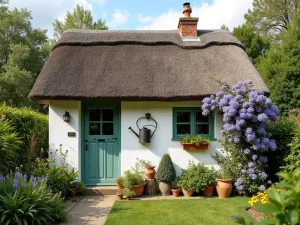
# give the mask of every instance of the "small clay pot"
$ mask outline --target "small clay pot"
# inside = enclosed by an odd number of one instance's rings
[[[118,190],[123,189],[123,188],[122,184],[121,184],[117,182],[117,188]]]
[[[184,196],[189,197],[191,197],[193,194],[193,190],[191,190],[183,189],[183,192]]]
[[[155,176],[156,172],[154,168],[157,166],[149,165],[147,167],[146,165],[145,171],[145,175],[147,179],[153,179]]]
[[[77,188],[71,188],[71,197],[75,197],[77,193]]]
[[[211,186],[207,186],[204,190],[204,196],[207,197],[211,197],[213,195],[214,187],[212,184]]]
[[[181,190],[177,188],[175,189],[171,189],[172,193],[173,193],[173,197],[179,197],[180,191]]]
[[[219,198],[228,198],[231,194],[233,186],[232,183],[232,179],[216,179],[217,183],[216,188]]]
[[[116,200],[122,200],[123,199],[123,195],[121,194],[117,194],[116,196]]]

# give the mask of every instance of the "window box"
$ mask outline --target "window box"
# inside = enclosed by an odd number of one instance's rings
[[[198,145],[200,146],[190,143],[182,143],[183,149],[183,150],[190,151],[205,150],[207,150],[209,145],[209,143],[205,143]]]

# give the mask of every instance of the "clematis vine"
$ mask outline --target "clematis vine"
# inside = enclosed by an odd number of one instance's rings
[[[232,86],[232,87],[225,82],[220,82],[222,90],[214,95],[204,98],[202,102],[202,114],[206,116],[215,111],[221,113],[224,123],[222,133],[226,141],[235,145],[239,152],[230,153],[235,159],[237,168],[239,172],[239,177],[235,183],[236,189],[241,193],[256,193],[254,192],[265,190],[272,182],[267,179],[268,175],[264,172],[267,166],[268,158],[264,155],[269,151],[276,151],[276,141],[272,138],[272,134],[266,132],[265,126],[268,121],[276,121],[279,114],[279,109],[273,105],[271,100],[264,95],[264,93],[253,90],[252,81],[245,81]]]

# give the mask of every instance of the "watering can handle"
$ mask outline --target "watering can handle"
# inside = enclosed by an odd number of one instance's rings
[[[155,122],[155,126],[153,125],[145,125],[142,127],[151,126],[155,127],[155,129],[150,138],[152,138],[152,137],[154,134],[157,128],[157,124],[156,120],[151,117],[150,119],[154,121]],[[139,120],[144,118],[146,117],[141,117],[136,121],[136,125],[140,131],[140,127],[138,125]]]

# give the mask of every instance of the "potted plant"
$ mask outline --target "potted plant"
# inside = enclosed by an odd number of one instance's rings
[[[120,189],[118,193],[124,195],[122,196],[127,196],[125,197],[129,200],[133,199],[132,198],[135,194],[136,193],[128,188],[123,188],[121,191]]]
[[[124,178],[121,176],[122,177],[118,177],[116,180],[117,185],[117,189],[122,189],[123,187]]]
[[[122,200],[123,198],[123,194],[122,189],[121,189],[117,191],[116,196],[117,201],[118,200]]]
[[[178,188],[172,188],[171,190],[174,197],[179,197],[180,191],[180,189]]]
[[[71,183],[71,188],[70,190],[72,194],[72,197],[76,196],[76,194],[79,194],[86,190],[86,187],[84,183],[77,181]]]
[[[169,195],[171,191],[172,183],[170,183],[176,179],[176,172],[174,166],[170,157],[169,154],[165,154],[162,158],[159,165],[157,172],[157,178],[159,181],[159,188],[163,196],[164,195]]]
[[[232,190],[233,186],[232,184],[232,180],[228,174],[224,169],[222,169],[218,176],[220,178],[216,178],[216,182],[217,182],[216,186],[216,190],[219,198],[226,198],[230,197]]]
[[[180,141],[182,145],[184,150],[188,151],[199,150],[207,150],[210,142],[211,141],[207,138],[203,137],[199,135],[194,135],[196,136],[183,136]]]
[[[131,170],[128,170],[124,172],[123,181],[123,186],[128,189],[129,189],[135,193],[132,197],[138,197],[142,195],[144,191],[144,186],[145,184],[144,177],[140,174]]]
[[[204,196],[207,197],[211,197],[213,194],[214,189],[216,182],[216,177],[217,177],[215,169],[213,167],[211,168],[207,168],[207,170],[205,174],[205,179],[206,187],[204,189]]]
[[[146,165],[145,168],[145,175],[147,179],[154,179],[156,173],[155,168],[157,166],[152,165],[148,164],[150,165]]]

